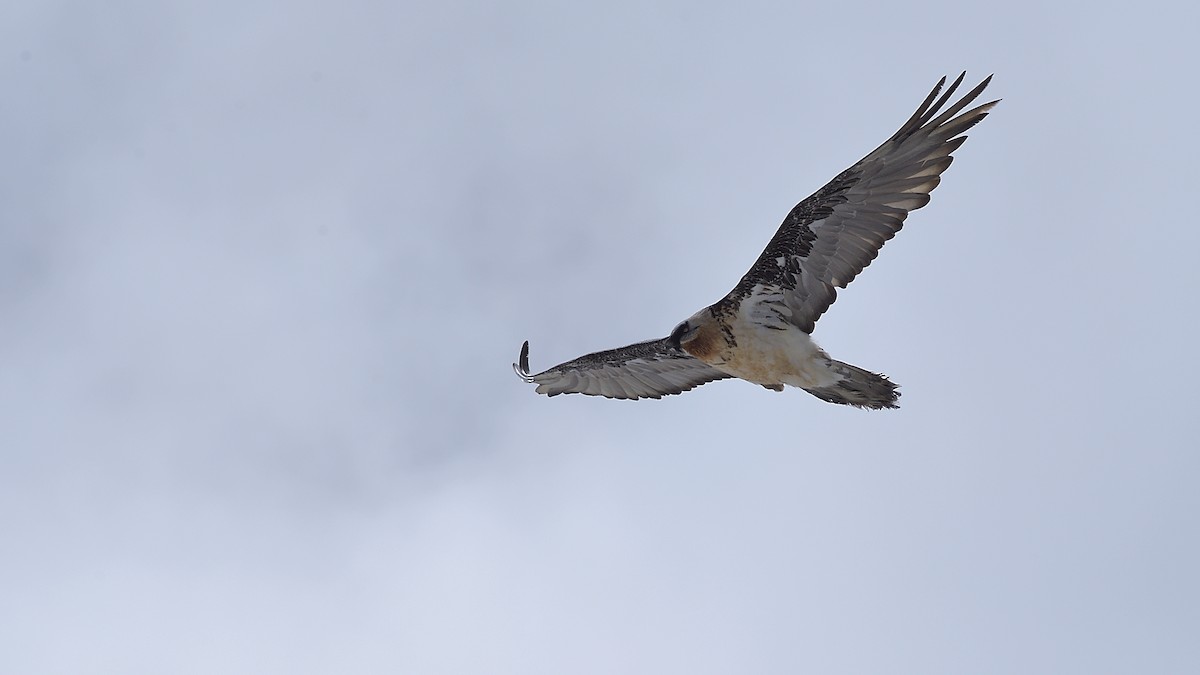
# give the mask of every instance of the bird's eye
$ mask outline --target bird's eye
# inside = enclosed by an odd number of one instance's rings
[[[672,332],[669,339],[674,345],[679,346],[682,335],[689,330],[688,322],[685,321],[677,325]]]

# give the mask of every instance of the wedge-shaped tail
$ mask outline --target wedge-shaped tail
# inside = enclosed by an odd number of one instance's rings
[[[899,408],[897,401],[899,397],[898,386],[883,376],[846,363],[830,359],[828,363],[830,369],[845,378],[840,382],[827,387],[819,388],[805,388],[809,393],[828,402],[872,409]]]

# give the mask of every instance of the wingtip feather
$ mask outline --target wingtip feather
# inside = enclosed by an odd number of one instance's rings
[[[523,344],[520,352],[518,362],[511,364],[517,376],[527,383],[532,383],[534,380],[530,374],[528,357],[529,351],[529,343],[527,339]]]

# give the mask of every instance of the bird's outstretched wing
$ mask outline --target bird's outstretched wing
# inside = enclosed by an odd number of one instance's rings
[[[959,115],[990,83],[990,76],[943,112],[943,108],[962,81],[966,73],[961,74],[940,98],[936,97],[947,79],[943,77],[908,121],[885,143],[793,208],[756,262],[731,293],[713,307],[736,311],[745,297],[762,304],[755,313],[768,309],[779,318],[811,333],[817,320],[836,299],[836,288],[846,286],[875,258],[883,244],[900,230],[908,212],[926,205],[942,174],[952,162],[951,154],[967,139],[961,134],[983,119],[998,101],[986,103]]]
[[[655,398],[684,392],[707,382],[732,377],[683,352],[669,337],[637,343],[616,349],[589,354],[559,365],[537,374],[530,374],[528,360],[529,342],[523,344],[518,363],[513,364],[514,371],[526,382],[538,384],[536,392],[553,396],[564,393],[578,393],[622,399]]]

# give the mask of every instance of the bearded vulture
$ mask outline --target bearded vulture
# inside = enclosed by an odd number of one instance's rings
[[[655,398],[683,392],[707,382],[736,377],[782,392],[785,384],[801,388],[824,401],[872,409],[897,408],[898,386],[881,375],[833,359],[809,337],[817,321],[836,299],[836,288],[844,288],[875,258],[882,245],[900,230],[909,212],[925,206],[956,151],[966,140],[965,132],[986,117],[998,100],[962,112],[989,84],[991,76],[942,111],[965,77],[964,71],[939,98],[946,77],[942,78],[907,122],[883,144],[793,208],[752,267],[726,296],[677,325],[669,336],[583,356],[531,375],[528,360],[529,343],[525,341],[513,370],[541,394],[579,393],[621,399]]]

